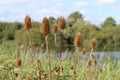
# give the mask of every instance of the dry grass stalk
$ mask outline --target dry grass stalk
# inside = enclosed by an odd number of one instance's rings
[[[50,31],[50,27],[48,19],[45,17],[44,17],[42,22],[41,33],[46,36],[48,35]]]
[[[58,27],[63,30],[64,28],[65,30],[66,22],[65,20],[64,17],[61,16],[58,21]]]
[[[74,45],[75,47],[79,47],[82,43],[82,36],[80,32],[76,34],[74,41]]]
[[[30,16],[27,15],[24,20],[24,27],[29,30],[31,27],[31,20]]]

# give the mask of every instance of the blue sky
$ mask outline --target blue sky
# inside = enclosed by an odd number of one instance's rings
[[[97,25],[100,25],[106,18],[106,17],[110,16],[114,18],[117,22],[119,25],[120,23],[120,0],[0,0],[0,21],[5,21],[9,22],[18,21],[23,22],[25,15],[27,15],[31,16],[32,20],[33,21],[37,21],[41,22],[42,18],[45,16],[49,17],[50,16],[55,16],[53,17],[58,18],[60,16],[64,16],[66,19],[70,13],[76,11],[81,11],[79,12],[83,14],[85,20],[86,20]]]

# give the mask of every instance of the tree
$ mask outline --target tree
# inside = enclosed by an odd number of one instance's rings
[[[107,17],[103,24],[102,23],[102,27],[112,27],[117,25],[115,20],[111,17]]]
[[[70,27],[74,25],[73,24],[78,20],[76,19],[83,19],[83,18],[82,14],[78,11],[71,13],[68,18],[67,20],[68,24]]]

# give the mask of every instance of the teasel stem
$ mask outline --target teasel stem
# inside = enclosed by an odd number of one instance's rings
[[[54,36],[55,46],[56,48],[57,44],[56,33],[54,33]]]
[[[76,47],[76,51],[74,59],[74,67],[72,75],[72,80],[75,80],[76,71],[76,67],[78,59],[78,55],[79,47]]]
[[[88,63],[92,57],[91,54],[92,56],[94,48],[92,48],[90,54],[89,58],[88,58],[87,62],[81,72],[79,77],[81,77],[82,74],[87,67],[88,65]]]
[[[46,52],[48,55],[48,64],[49,68],[48,66],[49,70],[49,80],[52,80],[51,75],[51,64],[50,60],[51,60],[49,51],[48,44],[48,36],[45,36],[46,46]]]
[[[31,38],[30,32],[28,28],[27,30],[28,36],[29,37],[30,45],[32,48],[34,52],[34,58],[36,69],[36,73],[39,69],[39,65],[37,61],[37,56],[35,54],[35,50],[33,42]],[[42,78],[38,76],[38,79],[40,79]]]

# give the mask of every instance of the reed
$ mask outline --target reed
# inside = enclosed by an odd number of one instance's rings
[[[48,35],[50,31],[50,27],[49,22],[47,18],[48,17],[44,17],[42,23],[41,31],[44,36],[45,36],[46,48],[46,52],[48,55],[48,61],[49,75],[49,80],[52,80],[51,69],[51,63],[50,58],[51,60],[50,55],[48,45]]]

